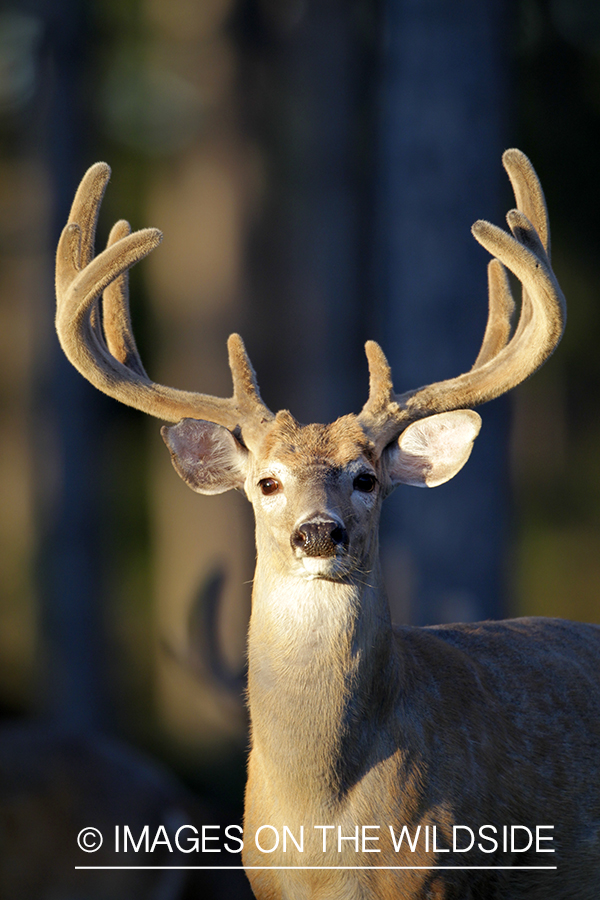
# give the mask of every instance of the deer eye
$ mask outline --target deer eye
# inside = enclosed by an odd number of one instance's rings
[[[373,491],[377,482],[377,480],[375,476],[369,473],[361,473],[354,478],[353,485],[354,490],[365,493],[369,493]]]
[[[259,486],[261,490],[264,495],[270,495],[275,493],[280,490],[281,486],[278,480],[271,477],[260,479]]]

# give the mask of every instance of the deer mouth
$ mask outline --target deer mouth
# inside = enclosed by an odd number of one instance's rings
[[[347,556],[322,557],[308,556],[301,557],[301,561],[304,575],[310,579],[317,579],[338,580],[348,574],[349,568]]]

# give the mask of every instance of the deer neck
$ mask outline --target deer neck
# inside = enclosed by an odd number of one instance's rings
[[[253,605],[249,634],[249,696],[253,749],[267,777],[274,784],[281,781],[288,792],[292,781],[297,794],[304,791],[314,799],[321,794],[329,803],[335,795],[342,795],[364,772],[376,741],[380,740],[393,709],[392,686],[399,683],[389,611],[378,563],[368,575],[342,581],[313,579],[287,574],[276,574],[262,563],[259,555],[253,593]]]

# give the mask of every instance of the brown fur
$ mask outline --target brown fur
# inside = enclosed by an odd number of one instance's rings
[[[356,416],[349,414],[328,425],[312,424],[302,427],[287,410],[277,412],[276,420],[266,433],[261,450],[261,455],[265,462],[275,459],[293,468],[325,462],[333,466],[342,467],[363,454],[369,459],[373,459],[375,455],[373,445],[360,425]]]

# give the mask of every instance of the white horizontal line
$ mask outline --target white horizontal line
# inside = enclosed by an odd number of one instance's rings
[[[75,870],[243,870],[321,870],[410,870],[510,870],[557,870],[557,865],[520,866],[394,866],[256,866],[127,866],[75,866]]]

